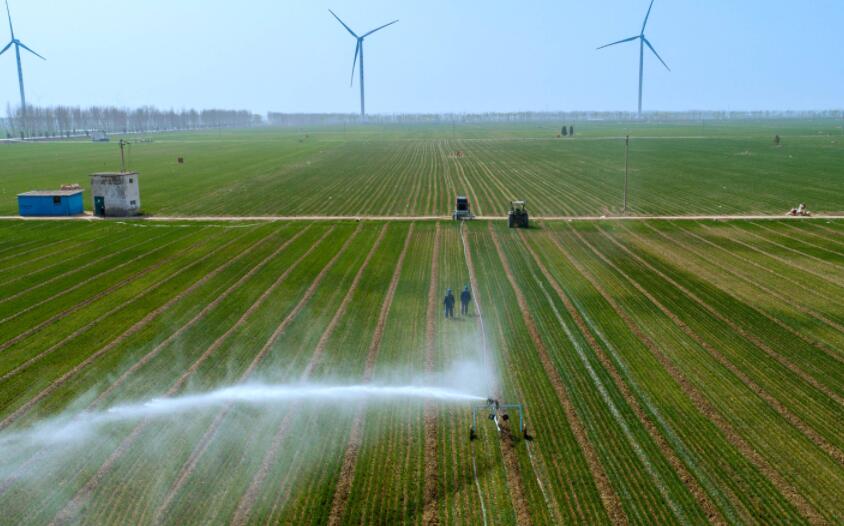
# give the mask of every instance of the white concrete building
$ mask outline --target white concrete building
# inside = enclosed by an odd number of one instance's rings
[[[139,215],[141,205],[137,172],[114,173],[96,173],[91,175],[91,189],[94,201],[94,212],[96,216],[121,217]]]

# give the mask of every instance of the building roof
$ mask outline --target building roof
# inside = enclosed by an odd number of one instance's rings
[[[40,190],[30,191],[18,194],[19,198],[21,196],[70,196],[83,193],[82,188],[77,190]]]
[[[91,177],[99,177],[101,176],[106,177],[129,176],[136,176],[139,174],[136,172],[100,172],[91,174]]]

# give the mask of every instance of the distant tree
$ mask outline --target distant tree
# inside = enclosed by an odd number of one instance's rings
[[[569,134],[572,138],[575,134],[574,131],[574,127],[573,125],[569,127]]]
[[[774,143],[777,147],[778,146],[781,144],[781,138],[777,133],[774,138]]]
[[[563,126],[561,131],[561,135],[565,137],[566,136],[568,136],[568,128],[565,126]]]

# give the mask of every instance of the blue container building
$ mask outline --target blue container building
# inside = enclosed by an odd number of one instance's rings
[[[83,203],[83,190],[57,190],[53,191],[29,191],[18,195],[19,215],[24,216],[70,216],[82,214],[84,210]]]

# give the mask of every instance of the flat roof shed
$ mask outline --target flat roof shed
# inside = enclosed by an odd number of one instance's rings
[[[41,190],[25,192],[18,195],[19,214],[26,217],[31,216],[69,216],[78,215],[84,213],[83,196],[83,190]]]

